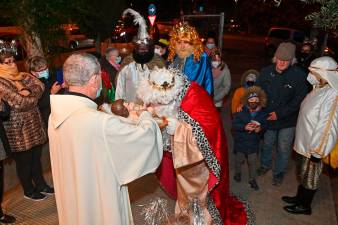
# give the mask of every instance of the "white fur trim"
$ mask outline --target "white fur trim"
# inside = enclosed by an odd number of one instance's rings
[[[148,77],[144,77],[140,82],[137,91],[137,97],[142,100],[146,104],[168,104],[177,98],[179,94],[182,90],[184,86],[184,81],[182,77],[178,75],[176,70],[161,68],[162,69],[155,68],[149,75]],[[172,84],[172,78],[174,78],[174,85],[170,88],[166,90],[161,90],[153,87],[153,85],[149,83],[151,82],[155,83],[157,86],[161,86],[165,82]]]

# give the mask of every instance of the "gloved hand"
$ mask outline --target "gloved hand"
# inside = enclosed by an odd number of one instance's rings
[[[316,156],[311,155],[310,160],[312,162],[316,163],[320,162],[321,159],[319,158],[314,157]]]
[[[167,117],[168,125],[166,127],[166,132],[171,135],[174,135],[176,129],[178,125],[178,120],[176,118],[170,117],[168,119]]]

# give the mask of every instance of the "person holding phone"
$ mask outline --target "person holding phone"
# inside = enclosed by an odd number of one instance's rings
[[[43,57],[39,56],[33,56],[26,61],[26,67],[27,71],[35,77],[39,79],[45,86],[45,89],[41,97],[38,102],[38,104],[40,111],[42,115],[43,121],[46,126],[48,125],[48,120],[50,113],[50,95],[60,93],[65,88],[65,84],[63,82],[62,70],[56,72],[56,81],[53,83],[51,82],[50,77],[47,60]]]

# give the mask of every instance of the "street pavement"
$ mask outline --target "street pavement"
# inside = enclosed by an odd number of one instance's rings
[[[294,195],[298,184],[296,179],[295,170],[295,162],[291,160],[284,182],[280,187],[276,187],[271,184],[272,178],[271,171],[257,180],[260,187],[259,191],[252,190],[247,182],[247,168],[243,165],[243,174],[241,183],[236,183],[231,179],[234,173],[234,156],[231,150],[232,146],[232,141],[229,130],[230,126],[230,119],[228,107],[221,114],[223,119],[225,130],[227,134],[229,145],[230,179],[231,191],[233,195],[238,196],[249,202],[255,215],[257,225],[337,225],[335,209],[330,182],[330,179],[325,175],[321,178],[320,188],[315,197],[313,203],[313,213],[311,216],[301,215],[292,215],[284,212],[282,208],[284,205],[280,198],[284,195]],[[31,201],[23,198],[22,190],[20,186],[17,187],[6,193],[3,204],[3,208],[8,212],[16,216],[18,221],[14,224],[35,225],[54,225],[58,224],[56,209],[56,205],[54,196],[49,196],[47,200],[36,202]],[[173,214],[175,201],[170,199],[166,193],[160,187],[155,176],[151,174],[143,177],[129,184],[130,199],[132,204],[132,209],[135,225],[145,225],[145,215],[141,213],[150,203],[159,198],[166,201],[168,215]],[[49,171],[46,176],[51,184],[51,174]]]

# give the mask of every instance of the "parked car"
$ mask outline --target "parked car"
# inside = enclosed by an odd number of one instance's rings
[[[63,27],[65,34],[65,39],[61,41],[60,45],[65,48],[73,49],[90,47],[94,47],[95,45],[95,40],[90,38],[87,38],[85,34],[83,34],[77,26],[72,24],[68,24],[70,25],[64,25]]]
[[[303,42],[305,38],[305,33],[302,31],[290,28],[282,27],[271,27],[265,39],[265,46],[266,54],[269,56],[273,56],[278,46],[281,42],[287,41],[291,41],[297,45],[298,46],[300,46]]]

